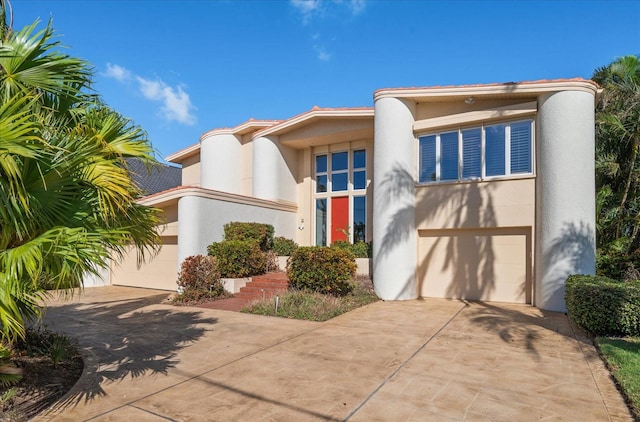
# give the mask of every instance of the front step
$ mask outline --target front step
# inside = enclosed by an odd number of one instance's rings
[[[252,281],[248,282],[245,286],[241,288],[239,292],[235,294],[235,297],[250,300],[269,298],[276,296],[280,293],[287,291],[288,287],[288,280],[285,273],[279,273],[270,273],[263,275],[252,277]]]

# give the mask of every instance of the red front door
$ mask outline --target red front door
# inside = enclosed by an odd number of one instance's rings
[[[338,240],[345,241],[349,241],[349,197],[331,197],[331,244]]]

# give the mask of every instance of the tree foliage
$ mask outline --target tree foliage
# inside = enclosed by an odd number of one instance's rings
[[[615,249],[626,253],[640,248],[640,162],[639,158],[640,140],[640,63],[639,56],[629,55],[618,59],[607,66],[597,69],[592,77],[603,89],[596,111],[596,154],[597,216],[598,246]]]
[[[83,276],[108,266],[110,258],[120,258],[132,244],[137,248],[139,263],[155,251],[159,240],[155,228],[161,217],[157,210],[137,204],[135,200],[141,192],[134,183],[125,160],[129,157],[138,157],[150,165],[156,163],[151,146],[144,131],[106,105],[91,90],[92,70],[87,62],[63,53],[50,22],[44,29],[38,29],[38,21],[16,32],[8,22],[7,3],[0,0],[0,138],[0,338],[10,341],[24,334],[25,319],[38,318],[41,311],[38,302],[44,293],[38,282],[46,278],[47,284],[66,289],[81,287]]]

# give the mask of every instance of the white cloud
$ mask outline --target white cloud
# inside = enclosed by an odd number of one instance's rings
[[[138,81],[139,85],[140,92],[148,99],[155,100],[160,100],[163,98],[161,93],[163,85],[160,81],[154,81],[148,80],[138,76],[136,79]]]
[[[163,103],[160,109],[161,114],[167,121],[174,121],[186,125],[193,125],[197,121],[193,113],[196,108],[192,104],[189,96],[180,85],[173,87],[168,85],[160,79],[150,80],[134,74],[126,68],[116,64],[107,63],[104,76],[115,79],[122,83],[127,83],[133,80],[137,83],[139,91],[146,99]]]
[[[351,11],[353,15],[357,15],[359,14],[365,9],[366,5],[366,0],[350,0],[349,4]]]
[[[302,14],[303,18],[303,22],[306,24],[314,13],[320,13],[322,5],[320,0],[291,0],[292,6],[296,9]]]
[[[317,57],[319,60],[323,61],[327,61],[331,60],[332,56],[323,46],[318,45],[314,45],[314,50],[316,51]]]
[[[131,78],[131,72],[125,68],[120,66],[116,64],[107,63],[107,69],[105,73],[106,76],[117,80],[123,82]]]
[[[334,0],[330,1],[326,0],[290,0],[290,4],[302,15],[303,23],[308,24],[312,17],[319,15],[324,15],[327,10],[331,9],[335,12],[339,13],[346,8],[351,15],[359,15],[366,7],[366,0]]]
[[[145,98],[155,101],[162,102],[161,114],[168,120],[188,125],[194,125],[196,120],[192,112],[195,110],[189,96],[181,86],[171,87],[159,79],[155,80],[151,80],[136,76],[140,91]]]

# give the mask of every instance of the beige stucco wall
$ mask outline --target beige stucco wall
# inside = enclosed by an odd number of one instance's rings
[[[418,231],[418,290],[421,296],[531,303],[533,266],[532,257],[535,216],[535,177],[519,179],[417,186],[416,192],[416,227]]]
[[[296,239],[294,239],[300,246],[310,246],[312,243],[312,234],[314,230],[313,213],[314,196],[313,195],[315,186],[312,175],[313,169],[313,157],[312,148],[306,148],[298,151],[298,158],[297,201],[298,205]]]
[[[373,120],[370,118],[331,118],[311,122],[304,126],[280,135],[279,139],[282,144],[296,148],[302,148],[313,146],[325,145],[362,139],[372,138],[373,134]]]
[[[113,262],[111,269],[111,284],[118,285],[176,291],[177,270],[177,236],[161,236],[162,245],[158,254],[138,269],[137,263],[136,252],[132,247],[121,262]]]
[[[459,100],[450,102],[426,102],[418,103],[416,107],[416,120],[428,119],[436,117],[449,116],[462,113],[474,111],[478,111],[516,104],[520,104],[529,101],[536,101],[536,96],[524,97],[505,99],[478,100],[471,104],[467,104],[463,101]]]
[[[159,233],[163,236],[178,236],[178,206],[177,202],[168,205],[162,208],[163,213],[164,211],[165,224],[159,227]]]
[[[497,227],[533,226],[535,219],[535,180],[532,176],[527,178],[498,180],[479,182],[431,184],[416,186],[416,226],[417,230],[426,229]]]
[[[158,227],[161,238],[161,248],[157,255],[149,259],[138,269],[136,251],[131,247],[120,262],[113,260],[111,266],[111,284],[168,290],[176,290],[176,280],[178,233],[178,205],[177,200],[160,208],[164,212],[165,224]]]
[[[182,185],[187,186],[200,186],[200,154],[198,153],[186,158],[182,162]]]

